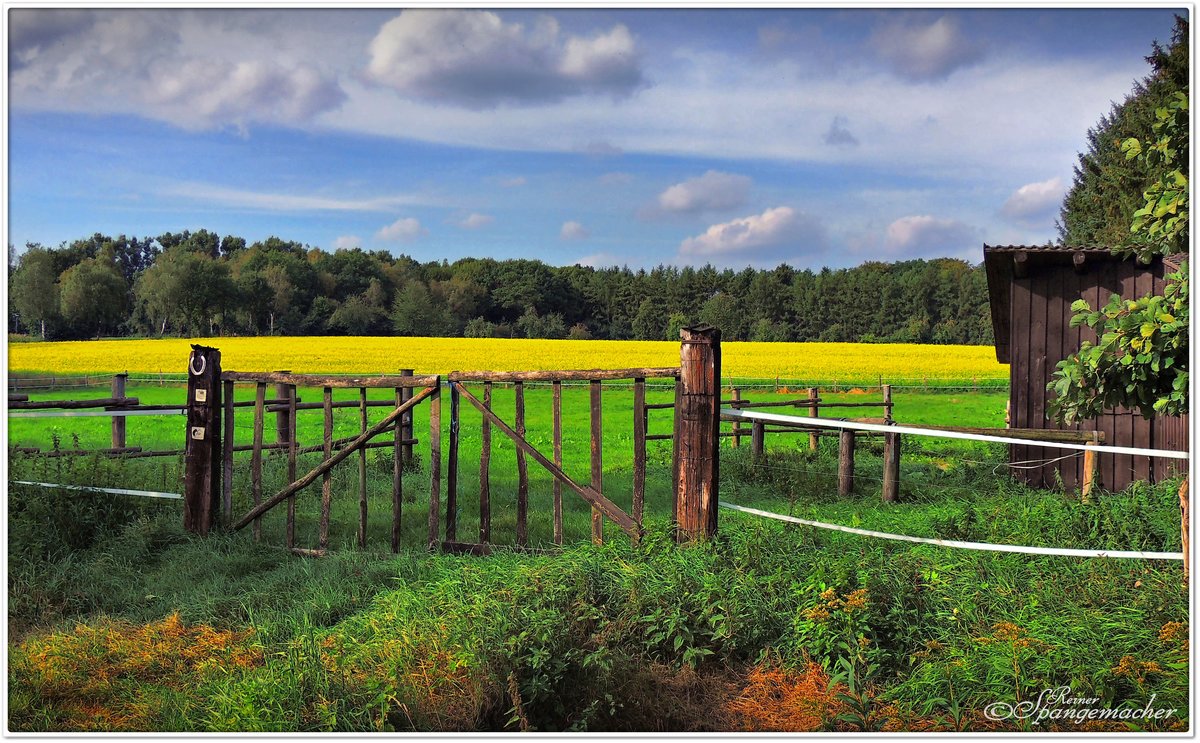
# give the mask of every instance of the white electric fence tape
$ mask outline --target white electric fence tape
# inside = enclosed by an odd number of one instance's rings
[[[57,489],[61,489],[124,495],[170,499],[183,499],[181,494],[152,491],[132,490],[126,489],[71,485],[25,481],[10,481],[10,484],[23,485]]]
[[[1188,459],[1190,455],[1186,452],[1128,447],[1044,441],[1033,439],[1024,439],[932,429],[906,427],[901,425],[885,425],[821,418],[794,416],[729,409],[722,409],[720,415],[744,419],[822,428],[836,428],[965,440],[980,441],[1038,447],[1086,451],[1090,450],[1103,454],[1124,454],[1176,459]]]
[[[985,551],[1064,556],[1113,558],[1183,560],[1182,552],[1158,552],[1074,549],[1066,548],[1051,548],[998,544],[980,543],[917,537],[855,528],[792,517],[728,503],[720,502],[720,507],[787,522],[859,535],[892,540]]]

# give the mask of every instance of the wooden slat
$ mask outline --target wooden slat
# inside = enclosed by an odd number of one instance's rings
[[[573,480],[560,468],[523,438],[517,435],[513,429],[486,407],[467,390],[460,385],[460,392],[463,398],[491,420],[494,425],[517,446],[522,448],[553,476],[558,479],[590,503],[598,507],[603,514],[632,536],[638,536],[640,528],[632,518],[601,493],[588,486],[578,484]]]
[[[457,540],[457,484],[459,452],[459,396],[457,390],[451,386],[450,395],[450,414],[447,471],[446,476],[447,482],[445,514],[446,512],[445,535],[445,541],[453,542]]]
[[[228,524],[232,517],[233,463],[233,452],[235,432],[234,404],[234,382],[228,381],[223,383],[223,401],[225,406],[223,423],[224,427],[223,447],[222,508],[223,521]]]
[[[526,546],[528,542],[528,474],[525,454],[521,447],[516,447],[516,457],[518,480],[516,519],[516,542],[518,546]],[[514,389],[515,409],[515,430],[520,437],[524,438],[526,434],[525,425],[525,410],[524,387],[523,382],[517,382]]]
[[[403,422],[398,418],[393,426],[393,473],[392,498],[391,551],[396,554],[399,550],[402,525],[403,495],[403,447],[401,443],[403,439]],[[395,405],[398,409],[404,402],[403,388],[396,388],[394,392],[395,396]]]
[[[491,420],[484,416],[481,425],[480,493],[480,529],[479,538],[482,543],[490,542],[491,511],[490,506],[490,469],[491,447]],[[492,383],[484,383],[483,405],[490,410],[492,402]]]
[[[402,437],[405,439],[412,439],[415,437],[413,421],[413,415],[411,410],[401,418],[402,430]],[[405,467],[411,467],[414,460],[413,453],[413,449],[411,445],[405,445],[403,449],[403,463]],[[413,388],[409,387],[401,387],[402,395],[402,402],[405,402],[413,396]],[[413,376],[413,369],[400,369],[399,373],[401,377],[409,378]]]
[[[413,376],[393,376],[349,377],[284,373],[280,372],[243,372],[229,371],[222,374],[222,380],[276,383],[288,384],[300,387],[327,388],[357,388],[361,387],[376,388],[413,388],[430,386],[439,378],[435,375]]]
[[[359,515],[358,544],[360,549],[365,548],[368,516],[367,483],[367,469],[366,450],[365,446],[359,450]],[[360,388],[359,404],[360,408],[360,434],[368,429],[367,401],[367,388]]]
[[[421,402],[437,393],[437,388],[431,387],[417,392],[413,397],[387,415],[384,419],[375,424],[346,447],[337,451],[331,458],[322,462],[307,473],[243,516],[234,526],[235,530],[242,528],[251,521],[314,482],[326,472],[346,458],[371,439],[389,428],[402,414]]]
[[[428,544],[430,549],[434,548],[438,542],[441,475],[441,408],[440,379],[432,389],[429,413],[430,439],[430,499],[429,522],[429,537]],[[416,400],[417,395],[411,399]]]
[[[552,431],[554,464],[560,468],[562,467],[562,386],[560,381],[554,381],[552,385]],[[562,484],[556,477],[553,481],[553,540],[555,544],[563,544]]]
[[[297,396],[297,388],[292,385],[286,385],[289,409],[286,416],[288,449],[287,476],[289,483],[295,483],[297,472],[298,438],[297,421],[295,407]],[[294,549],[295,545],[295,495],[288,498],[286,516],[286,546],[290,549]]]
[[[262,490],[262,449],[264,434],[264,419],[265,383],[257,383],[256,388],[254,415],[251,463],[251,486],[252,502],[256,506],[261,502]],[[261,541],[261,517],[254,520],[253,533],[255,541]]]
[[[328,545],[328,537],[332,497],[331,466],[322,473],[322,492],[320,508],[319,533],[319,549],[326,549]],[[325,461],[330,461],[332,454],[333,428],[332,387],[323,387],[324,413],[323,450]]]
[[[1152,447],[1151,426],[1151,421],[1143,417],[1140,413],[1131,412],[1133,431],[1130,446],[1148,448]],[[1152,293],[1154,286],[1154,278],[1152,272],[1147,268],[1134,266],[1134,298],[1140,298]],[[1151,480],[1152,461],[1149,457],[1132,457],[1133,479],[1143,481]]]
[[[639,524],[643,524],[646,469],[646,432],[643,421],[645,402],[645,379],[639,378],[634,380],[633,423],[633,440],[634,444],[633,461],[633,469],[632,516]]]
[[[1030,388],[1029,427],[1045,429],[1050,427],[1046,417],[1047,385],[1049,379],[1047,352],[1048,339],[1047,334],[1049,312],[1054,303],[1048,295],[1057,292],[1053,269],[1045,268],[1031,272],[1029,282],[1031,293],[1031,314],[1029,331],[1030,374],[1026,381]],[[1045,487],[1053,485],[1053,465],[1026,470],[1031,475],[1033,487]],[[1028,449],[1028,458],[1032,460],[1052,459],[1060,455],[1040,447]]]
[[[502,372],[492,371],[451,372],[447,377],[451,382],[489,382],[498,383],[573,381],[609,380],[644,378],[665,378],[678,376],[679,368],[632,368],[630,369],[584,370],[553,370]]]
[[[591,486],[594,491],[602,493],[603,467],[602,393],[602,384],[598,379],[590,382],[590,412],[591,434],[590,438],[591,468]],[[593,506],[592,515],[592,539],[594,544],[601,544],[603,540],[603,515],[597,507]]]

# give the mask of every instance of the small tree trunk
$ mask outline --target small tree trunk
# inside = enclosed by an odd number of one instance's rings
[[[41,335],[42,340],[46,339],[45,321],[44,318],[40,321]]]

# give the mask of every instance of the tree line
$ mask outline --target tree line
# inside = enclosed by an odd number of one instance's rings
[[[409,256],[353,248],[331,252],[275,237],[253,243],[201,229],[144,238],[96,234],[52,248],[30,243],[19,256],[9,246],[10,330],[48,339],[74,339],[104,336],[357,335],[636,339],[676,339],[680,327],[701,321],[716,325],[728,340],[888,342],[989,344],[993,341],[983,267],[952,259],[870,262],[849,269],[798,270],[784,264],[769,270],[662,266],[637,272],[626,267],[551,266],[540,261],[478,258],[422,263]]]

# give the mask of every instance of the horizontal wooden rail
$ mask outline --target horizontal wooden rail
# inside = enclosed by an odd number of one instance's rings
[[[332,408],[360,408],[360,400],[345,400],[330,403]],[[298,403],[295,407],[296,411],[311,410],[324,410],[324,403]],[[276,413],[287,411],[291,409],[285,400],[279,403],[268,406],[265,412]],[[367,400],[366,407],[395,407],[394,400],[381,400]]]
[[[61,449],[42,450],[36,447],[14,447],[14,451],[27,455],[49,457],[74,456],[101,455],[111,456],[143,452],[141,447],[128,447],[90,450],[76,449],[67,450]]]
[[[572,381],[615,380],[646,378],[675,378],[681,373],[678,367],[669,368],[644,368],[589,370],[553,370],[514,372],[470,371],[466,372],[458,371],[451,372],[447,377],[451,382],[539,382]]]
[[[10,401],[9,408],[13,410],[77,409],[98,408],[114,408],[125,409],[139,405],[139,398],[113,398],[109,397],[85,400],[50,400],[28,401]]]
[[[439,379],[438,375],[414,376],[390,376],[356,377],[329,376],[275,372],[245,372],[227,371],[222,373],[222,381],[249,382],[256,382],[291,385],[299,387],[320,388],[409,388],[428,387],[438,383]]]

